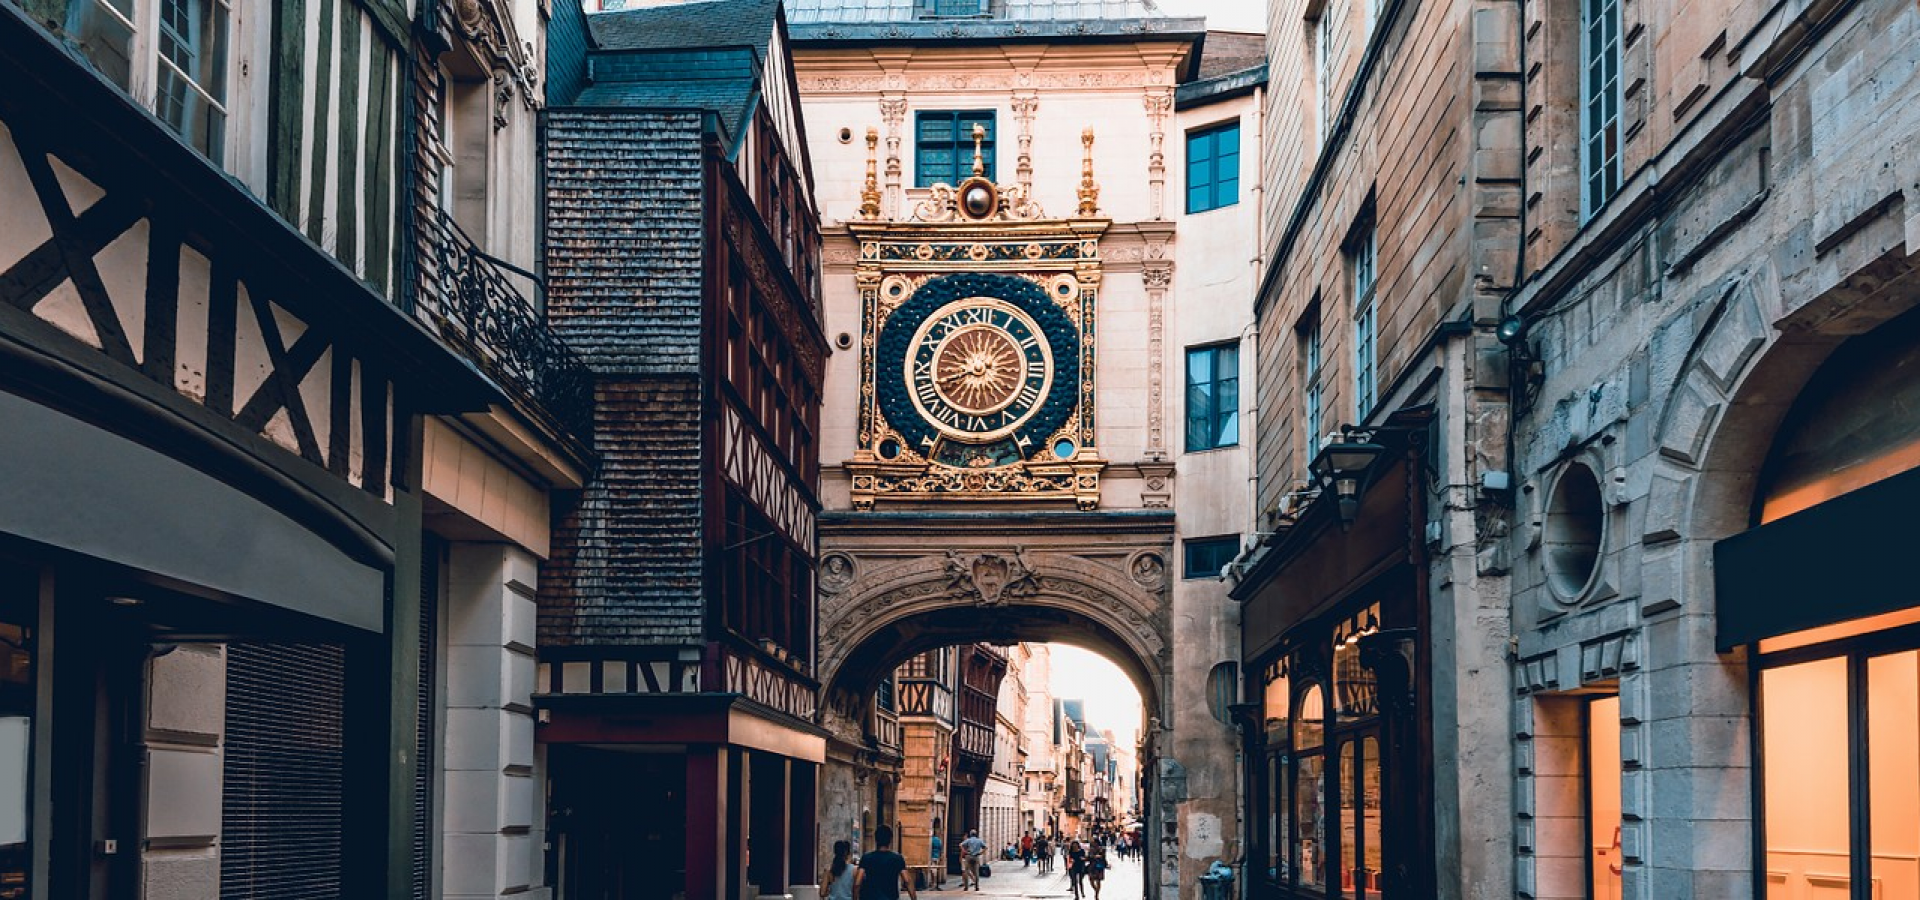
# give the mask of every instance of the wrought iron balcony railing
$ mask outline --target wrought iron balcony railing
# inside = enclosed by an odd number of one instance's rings
[[[591,439],[593,383],[589,372],[577,355],[550,329],[522,289],[537,291],[541,284],[536,276],[485,253],[464,233],[445,210],[435,209],[423,221],[422,284],[414,312],[441,340],[462,353],[511,394],[527,414],[544,418],[564,436],[585,445]]]

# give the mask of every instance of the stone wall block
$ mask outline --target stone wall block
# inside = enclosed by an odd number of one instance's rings
[[[206,900],[220,895],[219,859],[216,850],[190,853],[150,854],[143,863],[142,880],[144,891],[142,895],[147,900]]]
[[[143,834],[151,841],[209,843],[220,835],[223,791],[222,754],[209,749],[172,749],[155,746],[147,750],[147,798]]]
[[[1622,811],[1623,817],[1639,820],[1649,819],[1651,811],[1647,799],[1647,769],[1627,769],[1622,772]]]
[[[1645,751],[1647,726],[1642,724],[1633,724],[1621,723],[1619,735],[1619,751],[1622,765],[1629,767],[1640,767],[1645,765],[1647,757]]]
[[[216,736],[223,733],[225,719],[226,669],[223,649],[217,645],[180,645],[168,652],[155,656],[150,662],[148,728],[183,735]]]
[[[1503,4],[1481,3],[1473,10],[1473,23],[1476,75],[1517,75],[1520,71],[1518,40],[1520,36],[1518,4]]]

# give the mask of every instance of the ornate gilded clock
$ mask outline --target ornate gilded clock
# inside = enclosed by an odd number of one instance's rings
[[[902,443],[875,448],[882,460],[898,459],[904,449],[937,464],[974,469],[1011,465],[1030,458],[1037,451],[1062,449],[1048,444],[1074,412],[1080,385],[1080,332],[1073,319],[1032,280],[1008,275],[964,274],[931,278],[889,314],[878,337],[875,386],[881,412]]]

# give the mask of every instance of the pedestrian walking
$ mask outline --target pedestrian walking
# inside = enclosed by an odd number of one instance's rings
[[[890,849],[893,842],[893,828],[888,825],[880,825],[874,831],[876,850],[862,855],[854,882],[854,892],[858,900],[899,900],[903,886],[910,900],[917,900],[917,892],[908,874],[905,858]]]
[[[1086,862],[1086,878],[1093,888],[1094,900],[1099,900],[1105,875],[1109,866],[1108,858],[1104,847],[1096,844],[1089,853]]]
[[[823,872],[819,883],[825,887],[824,900],[855,900],[853,891],[856,871],[850,860],[851,842],[845,840],[835,841],[833,848],[833,858],[827,870]]]
[[[1066,847],[1068,873],[1073,898],[1082,898],[1084,894],[1084,883],[1088,850],[1082,841],[1076,839]]]
[[[1031,866],[1034,862],[1035,839],[1032,830],[1028,829],[1021,838],[1021,853],[1023,861],[1023,868]]]
[[[960,890],[965,891],[970,885],[977,893],[980,889],[979,879],[981,863],[987,844],[978,835],[978,830],[971,830],[959,846],[962,879]]]
[[[1035,855],[1037,863],[1037,875],[1045,875],[1051,873],[1053,866],[1053,844],[1046,835],[1042,833],[1035,841]]]

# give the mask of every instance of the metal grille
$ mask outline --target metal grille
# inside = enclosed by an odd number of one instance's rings
[[[222,900],[332,898],[341,897],[343,768],[344,650],[336,645],[231,644],[228,649],[227,733],[220,868]]]
[[[421,578],[419,686],[417,697],[416,769],[414,778],[412,854],[412,896],[417,900],[428,900],[431,896],[433,862],[435,746],[434,739],[434,714],[437,632],[440,585],[440,567],[444,545],[430,536],[423,545]]]

